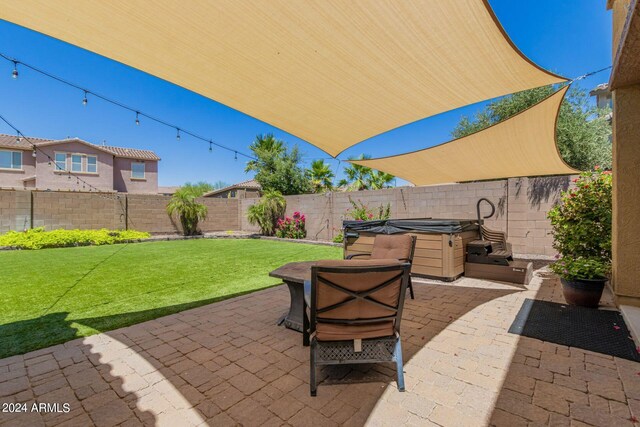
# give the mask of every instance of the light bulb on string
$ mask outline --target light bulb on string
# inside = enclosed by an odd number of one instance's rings
[[[136,115],[135,124],[139,126],[140,125],[139,116],[139,112],[136,112]]]
[[[209,141],[209,152],[212,152],[213,150],[212,145],[212,141]]]
[[[177,130],[176,138],[179,142],[181,138],[180,132],[180,129],[179,128],[176,128]]]
[[[49,159],[48,162],[48,163],[49,168],[52,164],[51,159]]]
[[[32,152],[32,157],[35,158],[37,157],[37,152],[35,146]]]
[[[237,160],[238,158],[237,154],[237,150],[234,155],[234,160],[238,161]]]
[[[84,97],[82,101],[83,106],[86,106],[88,102],[87,95],[88,92],[85,89],[84,93]]]
[[[17,79],[19,75],[17,68],[17,61],[13,61],[14,67],[13,71],[12,72],[12,77],[13,79]]]

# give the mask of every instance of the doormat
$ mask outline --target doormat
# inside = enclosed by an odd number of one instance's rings
[[[629,331],[620,313],[614,310],[601,310],[537,300],[526,299],[509,330],[511,333],[561,345],[578,348],[634,361],[640,362],[640,356],[630,335]]]

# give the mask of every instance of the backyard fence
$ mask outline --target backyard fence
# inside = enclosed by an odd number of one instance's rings
[[[488,227],[506,232],[515,252],[521,254],[554,255],[550,224],[546,217],[548,211],[559,199],[560,193],[571,185],[571,176],[532,178],[514,178],[492,181],[420,187],[407,187],[370,191],[287,196],[287,213],[290,217],[296,210],[305,213],[307,220],[308,240],[332,240],[340,231],[342,222],[351,206],[349,197],[373,208],[391,203],[391,218],[431,218],[476,219],[476,202],[484,196],[496,205],[496,216],[486,221]],[[101,228],[118,229],[128,228],[158,234],[181,233],[180,224],[165,213],[170,196],[134,194],[101,194],[81,192],[57,192],[26,190],[0,190],[0,232],[27,229],[31,227],[95,229]],[[246,219],[247,208],[258,199],[201,198],[209,210],[208,218],[199,225],[203,232],[234,230],[257,231]],[[488,213],[486,205],[483,212]]]

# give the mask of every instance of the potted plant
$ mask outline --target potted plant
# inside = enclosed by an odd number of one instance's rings
[[[568,304],[589,307],[598,307],[600,299],[610,271],[610,264],[599,258],[565,257],[560,259],[551,265],[551,269],[560,276],[564,298]]]
[[[558,260],[550,268],[560,276],[566,301],[570,304],[597,307],[602,291],[607,280],[611,264],[612,191],[612,179],[611,172],[601,170],[597,165],[594,171],[584,172],[574,180],[575,187],[561,194],[561,202],[549,211],[548,216],[551,221],[555,249],[559,251]]]

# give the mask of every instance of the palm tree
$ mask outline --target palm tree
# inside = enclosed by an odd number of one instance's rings
[[[331,191],[333,188],[333,179],[335,175],[332,171],[330,165],[324,162],[321,158],[320,160],[316,160],[311,163],[311,169],[308,170],[308,174],[314,194],[326,191]]]
[[[275,138],[273,134],[272,133],[257,135],[256,137],[249,147],[256,157],[259,159],[266,157],[274,157],[285,152],[286,148],[283,141]],[[246,164],[245,173],[254,170],[256,170],[259,164],[257,160],[251,160]]]
[[[369,177],[372,169],[370,168],[356,164],[351,164],[347,167],[345,167],[344,172],[347,178],[340,181],[339,185],[343,187],[348,191],[360,191],[369,189],[370,183]],[[362,155],[356,158],[350,156],[349,160],[363,160],[370,159],[371,156],[362,154]]]
[[[204,220],[208,212],[208,208],[203,204],[195,200],[202,194],[198,194],[199,191],[195,191],[193,186],[186,186],[180,188],[173,194],[166,208],[168,215],[172,216],[177,214],[181,223],[184,235],[192,235],[197,234],[197,228],[199,221]]]
[[[390,187],[390,183],[395,179],[395,176],[381,171],[371,170],[369,178],[369,188],[373,190],[381,189]]]
[[[256,203],[250,206],[247,212],[247,218],[250,223],[260,227],[262,234],[269,236],[273,235],[275,231],[278,219],[282,218],[286,209],[286,200],[280,192],[271,190],[266,190],[260,200]]]

